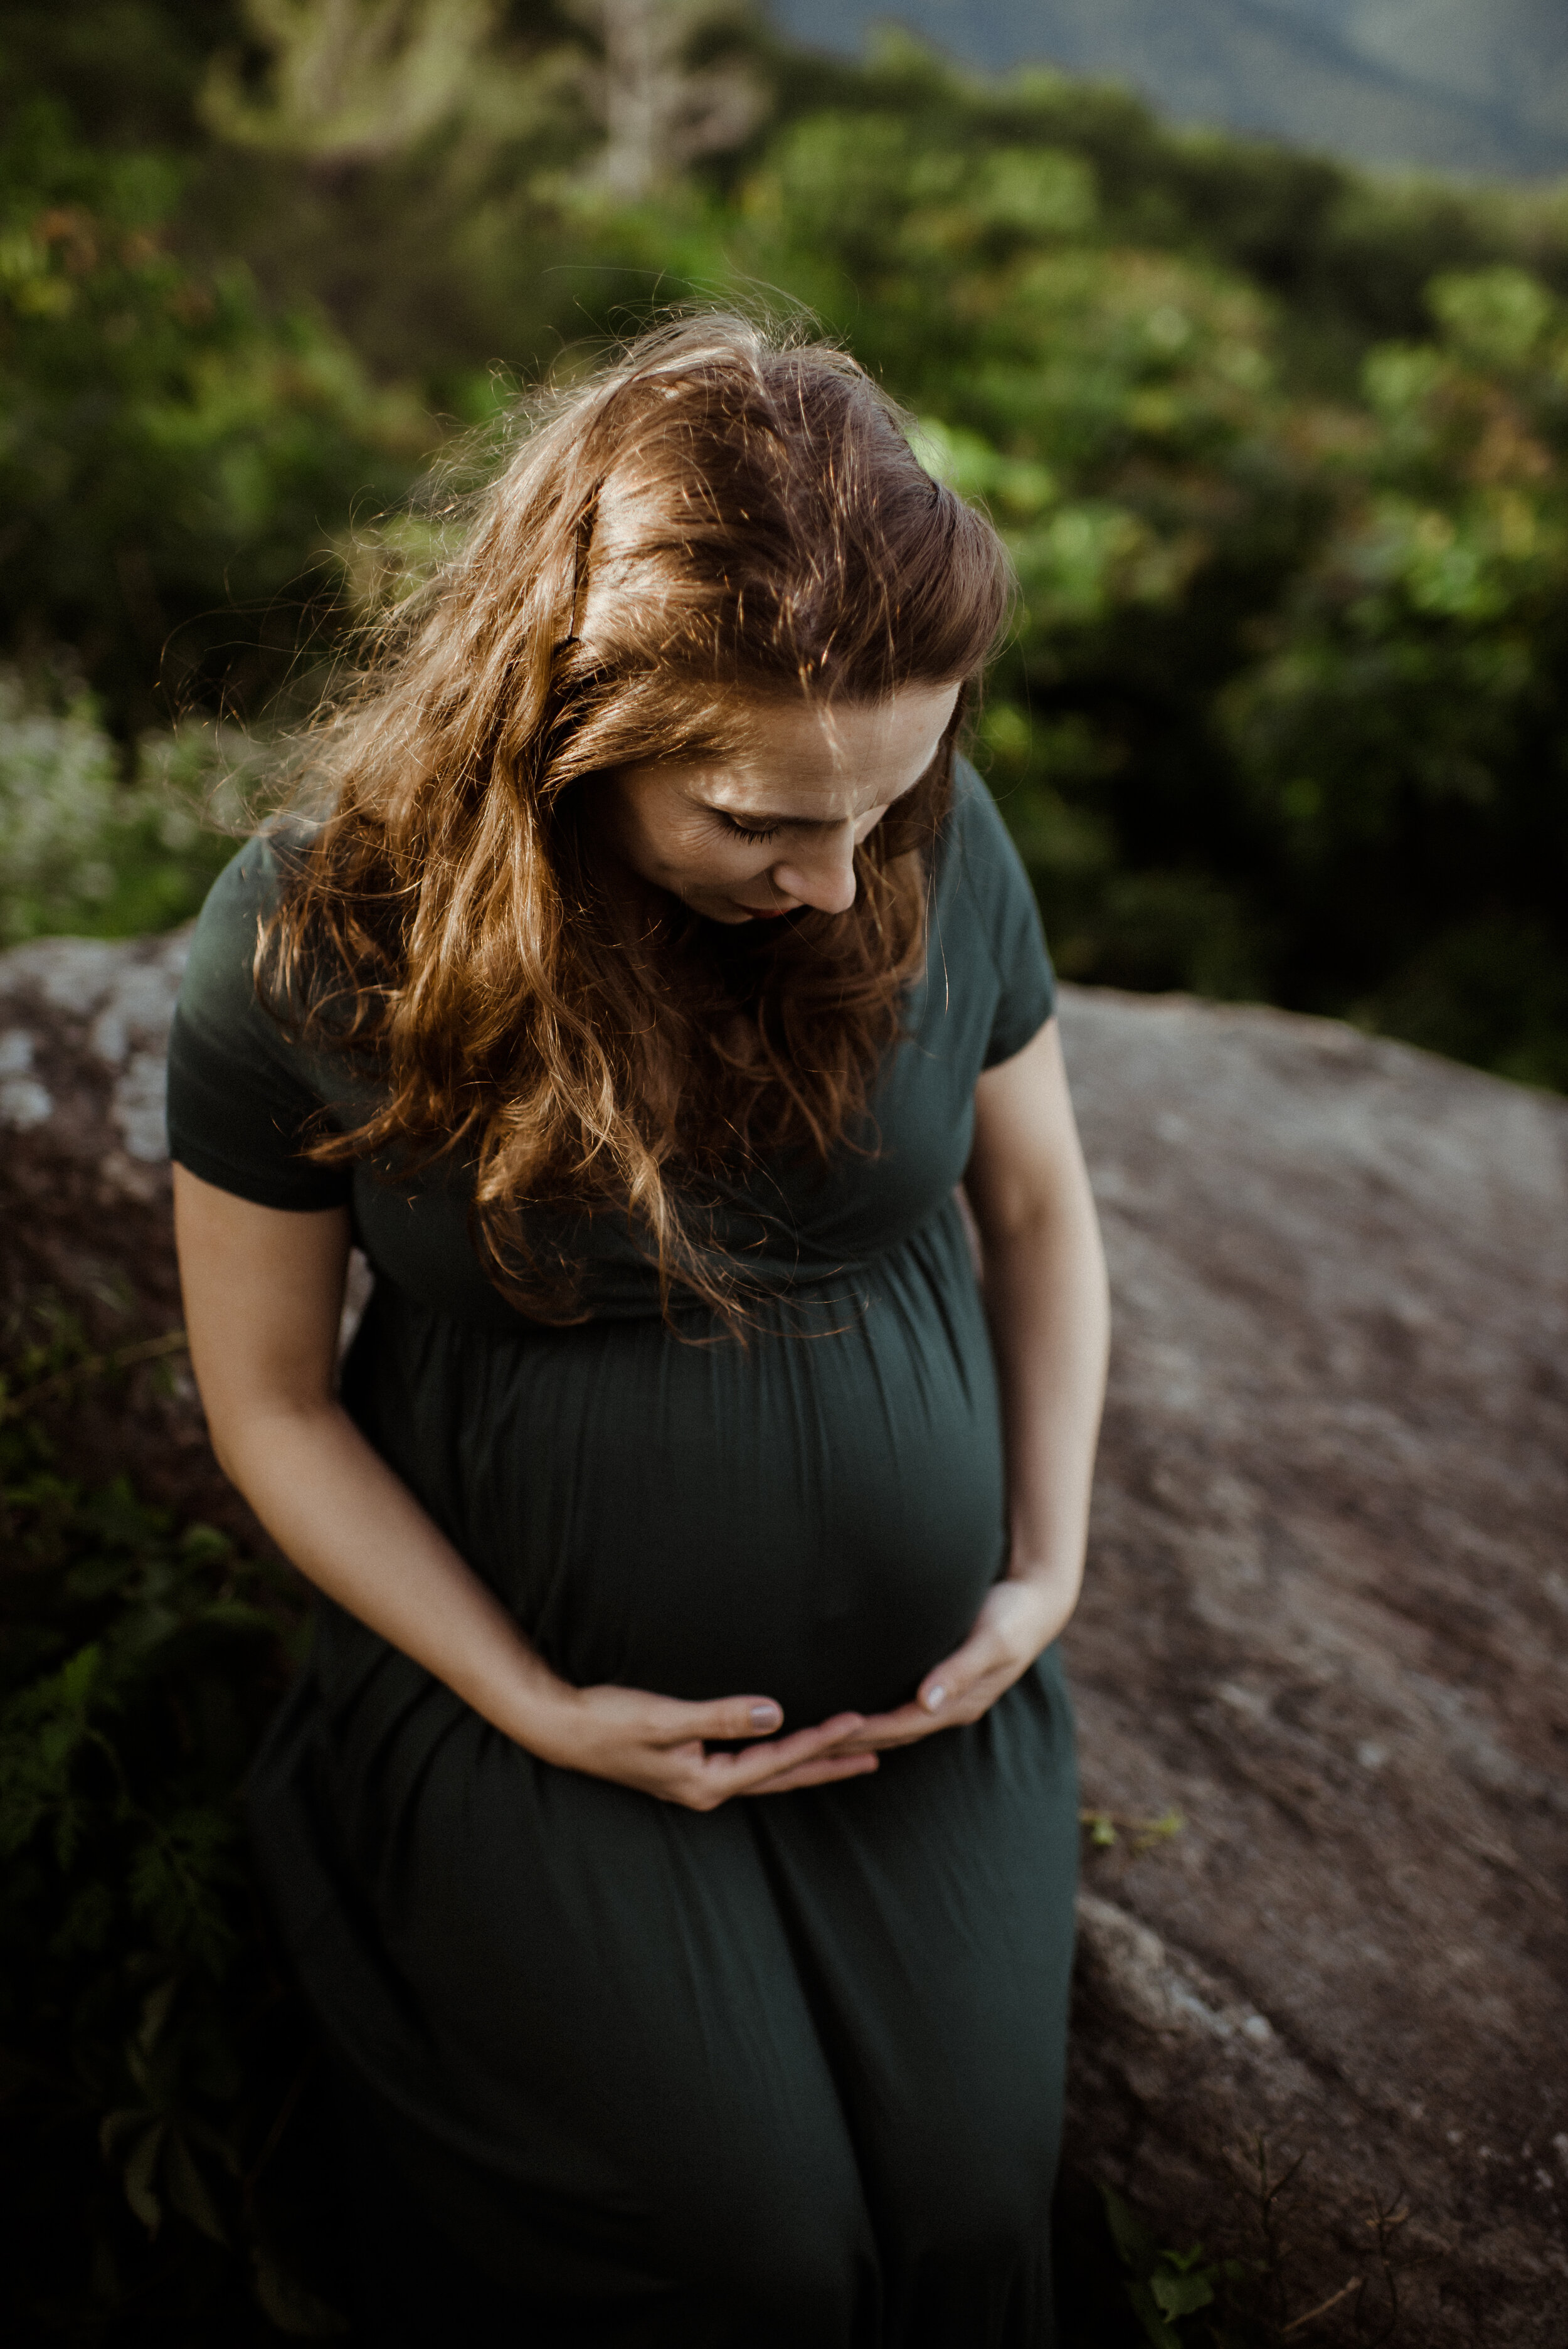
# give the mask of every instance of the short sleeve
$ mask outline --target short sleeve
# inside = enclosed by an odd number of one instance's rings
[[[974,769],[961,761],[955,770],[953,849],[960,862],[959,885],[968,894],[995,968],[999,992],[982,1065],[987,1069],[1009,1059],[1029,1043],[1056,1009],[1056,983],[1032,884],[991,793]]]
[[[256,1205],[302,1212],[347,1204],[353,1181],[347,1168],[320,1166],[303,1156],[303,1148],[318,1126],[323,1102],[307,1079],[304,1056],[257,1000],[253,974],[259,926],[276,905],[280,879],[275,846],[264,836],[248,843],[214,883],[196,927],[170,1036],[168,1102],[170,1155],[199,1178]]]

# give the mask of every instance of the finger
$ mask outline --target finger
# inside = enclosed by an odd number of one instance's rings
[[[763,1695],[732,1697],[706,1702],[689,1702],[671,1699],[659,1701],[659,1716],[653,1733],[655,1742],[668,1746],[691,1742],[740,1741],[770,1736],[782,1726],[783,1712],[776,1701]]]
[[[944,1726],[951,1716],[946,1711],[935,1715],[913,1702],[892,1713],[868,1718],[858,1731],[844,1740],[840,1750],[845,1753],[872,1752],[916,1741]]]
[[[936,1715],[964,1698],[977,1684],[1002,1668],[1005,1652],[995,1632],[988,1628],[972,1635],[960,1649],[932,1669],[923,1681],[913,1703],[929,1716]]]
[[[844,1752],[878,1751],[912,1744],[947,1727],[965,1725],[981,1716],[1010,1683],[1006,1673],[999,1667],[974,1681],[956,1694],[945,1694],[935,1708],[916,1701],[889,1714],[869,1717],[859,1732],[844,1742]]]
[[[707,1754],[702,1767],[725,1785],[726,1792],[743,1792],[774,1775],[814,1761],[854,1735],[862,1726],[862,1716],[847,1713],[785,1739],[755,1744],[741,1753]]]
[[[880,1765],[875,1753],[849,1755],[830,1754],[741,1790],[748,1797],[772,1795],[874,1774]]]

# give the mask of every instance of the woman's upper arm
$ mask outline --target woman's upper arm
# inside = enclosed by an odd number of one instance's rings
[[[1011,1058],[982,1072],[975,1084],[974,1140],[964,1184],[982,1234],[996,1237],[1053,1213],[1063,1204],[1065,1189],[1088,1191],[1088,1182],[1068,1091],[1057,1019],[1047,1019],[1030,1042]]]
[[[254,1204],[201,1179],[178,1164],[173,1169],[176,1237],[193,1368],[215,1440],[222,1429],[256,1408],[313,1409],[332,1397],[344,1286],[351,1238],[349,1211],[342,1206],[309,1211],[281,1210]]]

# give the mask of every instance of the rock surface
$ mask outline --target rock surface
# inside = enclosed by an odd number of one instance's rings
[[[1405,2340],[1555,2345],[1568,2339],[1568,1105],[1326,1021],[1088,991],[1066,1000],[1063,1036],[1111,1262],[1117,1337],[1085,1602],[1066,1643],[1079,1708],[1086,1807],[1135,1820],[1182,1815],[1180,1834],[1088,1847],[1072,2150],[1176,2230],[1248,2249],[1227,2157],[1262,2134],[1275,2171],[1304,2157],[1281,2205],[1292,2315],[1368,2276],[1359,2337],[1353,2294],[1295,2340],[1375,2337],[1387,2293],[1375,2255],[1374,2204],[1409,2213],[1389,2237]]]
[[[1252,2254],[1262,2247],[1243,2175],[1260,2138],[1273,2175],[1302,2160],[1276,2204],[1291,2342],[1378,2339],[1388,2292],[1372,2219],[1380,2207],[1406,2342],[1559,2349],[1568,2310],[1568,1105],[1336,1026],[1268,1011],[1068,990],[1063,1033],[1111,1260],[1118,1330],[1087,1593],[1067,1645],[1079,1709],[1086,1807],[1115,1842],[1087,1844],[1068,2162],[1120,2186],[1171,2239]],[[46,940],[0,957],[0,1300],[10,1313],[47,1291],[108,1350],[178,1327],[160,1129],[161,1049],[185,947],[181,937],[114,946]],[[87,1422],[89,1448],[183,1510],[238,1521],[207,1458],[191,1381],[176,1357],[106,1385]]]
[[[169,1173],[163,1127],[166,1040],[188,948],[185,934],[123,943],[46,938],[0,954],[0,1319],[9,1364],[29,1345],[56,1341],[58,1359],[120,1357],[180,1331],[181,1309],[170,1236]],[[253,1524],[211,1463],[194,1390],[182,1355],[177,1350],[75,1380],[67,1396],[72,1472],[88,1480],[130,1469],[146,1496],[249,1536]]]

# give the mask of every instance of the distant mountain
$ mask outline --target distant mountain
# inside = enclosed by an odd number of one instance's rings
[[[775,23],[805,46],[852,53],[873,24],[895,20],[964,62],[999,69],[1021,61],[1049,62],[1078,75],[1125,81],[1171,119],[1259,133],[1360,160],[1508,177],[1568,172],[1568,0],[770,0]]]

